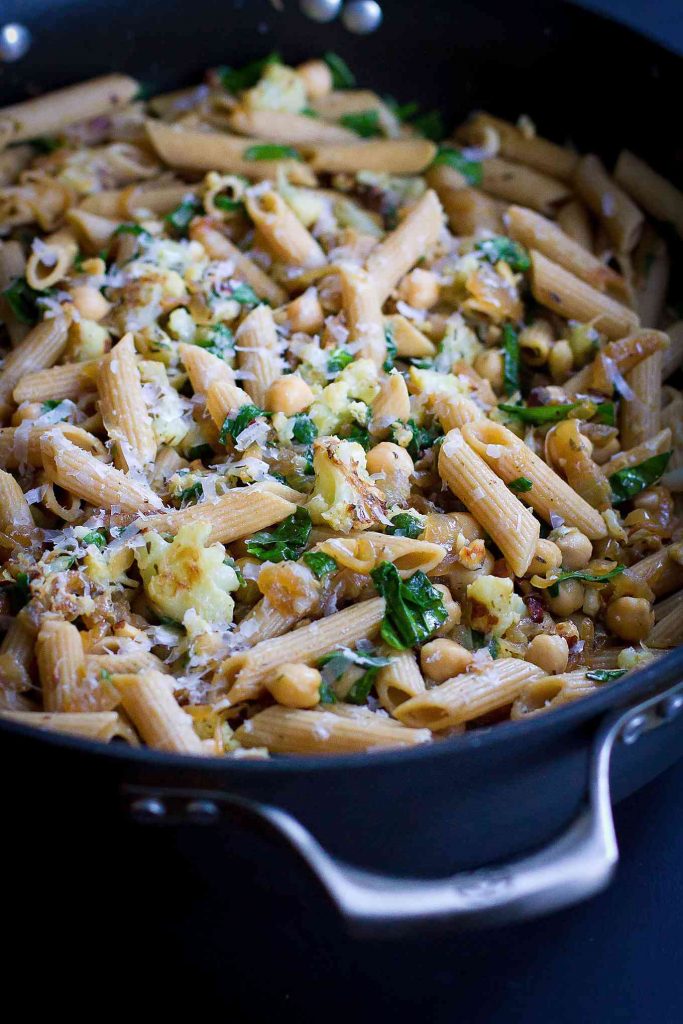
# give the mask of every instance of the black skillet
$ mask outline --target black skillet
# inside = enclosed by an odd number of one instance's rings
[[[203,882],[219,895],[248,869],[277,877],[283,863],[295,871],[295,860],[282,849],[289,843],[323,884],[351,928],[361,931],[441,924],[452,927],[526,918],[584,898],[607,884],[618,858],[609,801],[620,799],[672,764],[683,750],[683,649],[630,677],[550,716],[496,726],[412,751],[329,758],[282,758],[266,763],[193,759],[110,747],[1,724],[6,820],[60,820],[60,844],[82,849],[89,829],[108,827],[128,844],[126,855],[133,859],[146,829],[163,828],[169,850],[180,845],[195,866],[211,848],[212,877]],[[352,35],[339,23],[316,25],[287,0],[281,13],[265,2],[87,0],[11,0],[3,5],[3,20],[27,26],[33,43],[22,60],[0,66],[0,102],[5,103],[114,69],[131,73],[157,90],[198,80],[206,67],[220,63],[240,64],[277,48],[291,64],[329,49],[341,53],[367,86],[440,109],[453,124],[476,106],[512,117],[526,111],[546,135],[610,157],[624,144],[649,160],[663,174],[680,180],[681,149],[670,114],[681,87],[681,59],[622,27],[564,3],[438,2],[424,4],[385,0],[383,26],[369,36]],[[254,829],[268,832],[268,839],[254,845]]]

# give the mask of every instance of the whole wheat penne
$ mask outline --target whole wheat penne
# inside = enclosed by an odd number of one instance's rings
[[[85,672],[86,678],[94,680],[106,680],[108,675],[121,674],[133,674],[150,669],[165,672],[166,668],[161,660],[151,652],[142,651],[138,653],[85,654]]]
[[[462,436],[473,449],[506,484],[521,477],[532,482],[531,488],[521,494],[522,500],[526,502],[550,525],[553,516],[560,515],[568,525],[577,527],[591,539],[598,539],[606,536],[607,530],[601,515],[582,498],[519,438],[505,427],[486,419],[480,419],[466,424],[462,429]]]
[[[0,419],[5,418],[12,406],[12,395],[15,387],[26,374],[52,366],[64,350],[67,339],[67,324],[65,316],[58,316],[52,319],[44,320],[35,327],[26,337],[6,358],[0,372]]]
[[[0,546],[3,546],[3,534],[8,538],[30,543],[37,538],[38,533],[33,518],[30,507],[18,482],[7,472],[0,470]]]
[[[672,437],[670,428],[665,428],[630,449],[619,452],[614,456],[602,467],[605,474],[609,476],[626,467],[637,465],[649,458],[670,450]]]
[[[105,464],[72,443],[60,432],[53,429],[41,436],[40,443],[44,469],[49,480],[98,508],[110,509],[117,505],[124,511],[148,511],[162,507],[161,499],[145,485],[141,484],[113,467]]]
[[[567,186],[559,180],[520,164],[516,164],[499,158],[492,158],[482,161],[482,187],[484,191],[500,199],[534,209],[544,214],[553,214],[561,203],[570,197],[570,192]]]
[[[623,446],[629,448],[637,446],[659,432],[661,424],[661,404],[662,352],[658,351],[640,362],[624,376],[630,390],[628,397],[622,396],[619,414],[620,440]]]
[[[563,383],[563,389],[569,397],[589,390],[594,390],[611,396],[619,375],[624,375],[649,356],[668,347],[668,336],[662,332],[644,329],[638,330],[606,345],[598,354],[595,359]]]
[[[469,422],[481,419],[484,415],[483,409],[471,399],[463,396],[439,395],[433,403],[433,410],[445,434],[456,427],[462,427]]]
[[[531,287],[534,298],[541,304],[562,316],[582,322],[594,322],[597,329],[611,338],[620,338],[634,330],[639,322],[636,314],[619,303],[598,291],[556,263],[548,259],[538,251],[531,251]]]
[[[443,212],[436,193],[429,189],[410,211],[401,224],[372,251],[366,263],[366,268],[374,283],[379,303],[383,303],[400,280],[429,249],[435,244],[443,223]]]
[[[393,715],[399,705],[425,691],[425,683],[413,651],[407,651],[396,654],[392,650],[390,663],[379,671],[376,681],[376,689],[379,701],[383,708]]]
[[[274,753],[323,754],[351,753],[379,748],[406,747],[430,741],[431,737],[428,730],[406,728],[396,722],[363,712],[363,708],[354,708],[349,715],[340,713],[340,705],[333,709],[308,711],[288,708],[275,705],[247,720],[235,734],[241,745],[248,747],[266,747]]]
[[[503,214],[506,208],[506,204],[489,196],[475,188],[455,188],[439,181],[435,173],[442,169],[438,167],[433,171],[429,171],[428,180],[437,193],[446,214],[450,228],[458,236],[469,236],[489,232],[500,234],[503,230]]]
[[[310,164],[314,171],[330,173],[357,172],[361,170],[392,174],[415,174],[425,169],[433,160],[437,151],[436,145],[426,139],[414,138],[359,141],[354,144],[327,143],[316,145],[309,150]]]
[[[255,110],[236,107],[228,118],[228,124],[231,130],[242,135],[253,136],[274,143],[297,146],[307,146],[330,143],[357,144],[359,136],[338,124],[331,124],[319,119],[300,114],[285,111]]]
[[[42,690],[43,706],[46,711],[79,711],[79,691],[82,687],[85,671],[84,653],[79,631],[72,623],[58,619],[46,619],[41,626],[36,643],[36,654]]]
[[[645,642],[647,647],[651,647],[659,649],[666,649],[678,646],[683,642],[683,600],[675,603],[669,612],[657,620]]]
[[[524,244],[527,248],[536,250],[564,268],[599,291],[608,293],[623,299],[627,297],[628,291],[626,283],[622,277],[598,259],[581,245],[567,236],[561,228],[534,211],[517,206],[511,206],[506,213],[506,222],[510,236]]]
[[[13,399],[18,404],[26,401],[41,402],[52,400],[77,399],[85,392],[94,390],[98,360],[93,359],[77,363],[64,364],[26,374],[14,388]]]
[[[658,622],[679,606],[683,604],[683,590],[673,593],[654,605],[653,610],[655,617],[655,622]]]
[[[30,145],[26,144],[22,145],[18,144],[0,154],[0,186],[4,186],[14,184],[17,180],[21,172],[31,163],[35,156],[35,149]]]
[[[231,385],[234,383],[234,373],[231,367],[222,359],[198,345],[188,344],[179,344],[178,350],[195,393],[205,395],[213,382],[219,382]]]
[[[373,437],[379,438],[388,436],[391,425],[399,421],[407,422],[410,416],[410,398],[404,378],[398,371],[392,370],[382,383],[379,393],[373,403],[373,412],[370,430]]]
[[[437,731],[472,720],[513,703],[530,681],[543,676],[542,671],[533,664],[512,658],[501,658],[482,668],[459,675],[399,705],[394,714],[405,725]]]
[[[119,74],[110,74],[84,82],[0,109],[0,138],[4,145],[31,139],[44,135],[51,135],[76,121],[83,121],[113,112],[126,106],[138,92],[139,84],[132,78]]]
[[[21,243],[12,239],[0,241],[0,291],[6,290],[14,280],[23,276],[26,268],[26,257]]]
[[[364,112],[370,110],[380,111],[385,105],[378,94],[370,90],[364,89],[336,89],[318,97],[312,97],[310,101],[311,108],[322,118],[329,121],[338,122],[344,115]]]
[[[667,179],[656,172],[647,164],[628,150],[622,150],[617,161],[614,173],[615,180],[645,211],[658,220],[674,225],[679,235],[683,236],[683,194]]]
[[[642,324],[653,328],[659,326],[664,310],[670,275],[670,264],[668,250],[665,240],[653,230],[647,223],[643,230],[640,241],[633,255],[634,272],[635,304]]]
[[[266,404],[266,393],[271,383],[281,376],[283,363],[279,355],[279,345],[272,310],[267,305],[259,305],[252,310],[240,325],[235,337],[239,365],[245,379],[245,389],[255,404],[263,409]]]
[[[157,447],[150,414],[144,401],[140,376],[136,360],[133,336],[130,332],[100,361],[97,378],[101,410],[105,427],[113,443],[113,458],[118,469],[127,470],[144,466],[154,461]]]
[[[256,263],[243,253],[226,237],[222,234],[206,218],[194,222],[190,229],[190,237],[200,242],[212,259],[234,261],[236,274],[245,280],[258,296],[276,306],[280,305],[286,301],[286,294]]]
[[[589,214],[587,209],[581,201],[574,199],[561,206],[557,214],[557,223],[563,232],[588,251],[593,253],[593,232]]]
[[[269,491],[260,484],[234,489],[214,501],[208,501],[180,510],[145,518],[141,523],[145,530],[156,530],[175,535],[183,526],[198,522],[210,523],[211,529],[206,544],[218,542],[226,544],[278,522],[290,515],[297,509],[295,504]]]
[[[119,224],[116,219],[88,212],[84,209],[76,208],[66,211],[66,220],[71,228],[84,251],[91,255],[95,255],[108,247]]]
[[[358,356],[371,359],[379,368],[385,362],[387,349],[381,303],[372,275],[367,272],[349,265],[341,265],[338,272],[341,283],[342,303],[352,349]]]
[[[510,159],[530,166],[548,175],[566,181],[570,181],[579,158],[577,154],[570,149],[556,144],[534,134],[526,134],[514,124],[481,111],[472,116],[458,131],[458,138],[475,146],[485,144],[487,137],[487,130],[494,129],[499,141],[499,152]]]
[[[20,612],[10,623],[0,645],[0,693],[4,694],[13,693],[17,694],[31,689],[32,683],[30,674],[35,651],[36,629],[27,612]]]
[[[619,252],[629,253],[637,244],[644,221],[642,213],[623,190],[609,177],[602,163],[597,156],[590,154],[581,158],[576,168],[574,179],[577,192],[603,225],[612,243]]]
[[[586,670],[557,675],[543,676],[528,682],[514,702],[510,714],[511,720],[519,720],[548,711],[586,696],[597,689],[597,684],[586,677]]]
[[[134,732],[119,714],[113,711],[91,712],[47,712],[25,711],[0,711],[0,717],[10,722],[35,728],[78,736],[85,739],[109,742],[113,739],[122,739],[134,746],[138,746],[139,742]]]
[[[123,707],[143,739],[149,746],[159,750],[197,755],[204,753],[201,741],[194,729],[191,718],[178,704],[173,693],[171,677],[155,671],[150,670],[136,674],[122,674],[113,676],[112,683],[121,694]]]
[[[667,334],[669,338],[669,346],[663,350],[662,371],[662,380],[665,381],[678,369],[683,365],[683,321],[678,321],[667,328]]]
[[[501,550],[512,571],[518,576],[524,576],[533,558],[540,533],[539,523],[499,478],[492,471],[484,460],[468,445],[459,429],[453,429],[447,435],[440,449],[438,461],[439,474],[449,487],[490,535]]]
[[[100,440],[82,428],[66,423],[53,424],[49,427],[31,427],[29,422],[28,428],[0,428],[0,467],[9,470],[16,470],[28,465],[39,469],[43,466],[41,440],[47,429],[58,432],[79,448],[83,449],[96,458],[106,459],[106,449]]]
[[[380,597],[357,603],[328,617],[311,623],[283,636],[260,643],[248,651],[231,656],[221,664],[215,681],[228,689],[228,699],[233,705],[260,695],[265,681],[277,666],[292,661],[300,663],[312,664],[328,652],[340,646],[353,646],[358,640],[371,638],[378,630],[384,615],[385,599]]]
[[[303,616],[294,612],[288,612],[274,607],[265,596],[256,603],[238,625],[235,631],[235,641],[241,647],[253,647],[262,642],[289,632]]]
[[[282,169],[295,184],[314,185],[316,180],[308,165],[292,159],[278,160],[248,160],[244,155],[250,148],[262,144],[262,140],[230,135],[223,133],[187,130],[174,125],[168,125],[160,122],[148,121],[146,127],[148,138],[154,149],[164,162],[170,166],[190,171],[207,171],[211,170],[242,175],[259,180],[275,180],[278,168]]]
[[[401,314],[392,314],[383,318],[385,326],[391,333],[398,355],[402,357],[433,357],[436,353],[436,345]]]
[[[273,190],[264,192],[259,191],[254,194],[247,194],[246,204],[249,215],[257,227],[264,241],[274,256],[283,262],[303,268],[313,268],[322,267],[326,262],[325,254],[318,243],[279,194]]]
[[[210,384],[206,393],[206,402],[207,410],[216,427],[220,430],[223,426],[226,418],[243,406],[251,404],[251,397],[247,392],[225,379],[217,379]]]
[[[78,250],[77,242],[72,232],[66,229],[62,229],[46,237],[41,246],[33,250],[27,261],[25,276],[29,285],[36,290],[44,290],[52,287],[65,277],[72,265]]]
[[[185,199],[197,195],[201,189],[197,185],[162,181],[158,183],[153,181],[140,186],[129,186],[124,188],[103,190],[85,197],[79,205],[78,209],[86,213],[107,218],[118,219],[134,217],[137,211],[146,211],[150,214],[162,215],[171,211]]]

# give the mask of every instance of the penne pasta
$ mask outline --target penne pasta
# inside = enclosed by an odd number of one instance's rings
[[[376,171],[392,174],[416,174],[425,169],[433,160],[437,151],[435,144],[426,139],[398,139],[373,140],[348,144],[332,143],[319,144],[311,148],[309,155],[310,164],[315,172],[336,173],[366,171]]]
[[[157,448],[151,417],[143,398],[142,386],[136,360],[133,334],[125,335],[100,363],[97,380],[103,421],[111,442],[114,460],[117,468],[125,471],[146,466],[154,461]]]
[[[628,150],[621,150],[614,172],[615,181],[648,213],[656,219],[673,224],[679,235],[683,236],[683,193],[655,171],[647,164]]]
[[[497,198],[536,210],[541,213],[551,215],[557,210],[558,206],[570,197],[570,190],[563,182],[526,166],[497,158],[493,158],[482,161],[482,189]]]
[[[597,217],[605,229],[610,240],[619,253],[630,253],[637,243],[643,226],[644,219],[641,212],[621,188],[610,178],[598,157],[591,154],[582,157],[576,168],[574,180],[578,194]]]
[[[585,206],[576,198],[561,206],[557,214],[557,223],[564,233],[589,252],[593,252],[593,232],[589,213]]]
[[[511,160],[527,165],[550,176],[566,181],[571,181],[579,158],[577,154],[567,147],[558,145],[536,135],[523,132],[518,126],[484,112],[480,112],[472,116],[459,131],[458,137],[474,146],[481,146],[485,145],[492,130],[497,140],[500,153]]]
[[[402,278],[437,240],[443,221],[443,212],[436,194],[430,189],[414,206],[400,225],[371,252],[366,264],[366,269],[374,284],[378,299],[381,305]]]
[[[133,730],[117,712],[92,712],[86,713],[70,712],[0,711],[0,717],[14,723],[53,732],[65,733],[85,739],[108,743],[115,739],[122,739],[132,746],[139,746],[139,742]]]
[[[201,243],[212,259],[219,260],[228,260],[234,262],[236,272],[254,291],[259,297],[276,306],[286,301],[286,293],[252,260],[243,253],[226,237],[222,234],[207,220],[201,219],[193,224],[190,229],[190,237]]]
[[[240,369],[245,379],[245,390],[256,405],[262,409],[266,404],[266,394],[270,385],[282,375],[282,361],[279,355],[279,345],[272,311],[268,306],[258,305],[243,321],[236,335],[236,344]]]
[[[357,143],[357,137],[355,133],[337,124],[333,124],[300,114],[283,111],[255,110],[238,107],[228,116],[228,125],[232,131],[242,135],[252,136],[272,142],[293,146],[314,146],[320,144],[333,144],[352,145]]]
[[[64,316],[58,316],[53,319],[41,321],[6,358],[0,370],[0,419],[6,417],[12,406],[12,397],[14,389],[25,375],[52,366],[60,356],[64,349],[67,341],[67,323]]]
[[[63,620],[47,619],[42,624],[36,641],[36,655],[42,690],[43,707],[46,711],[57,712],[70,712],[85,710],[80,706],[83,700],[83,684],[85,672],[85,659],[79,631],[72,623]]]
[[[15,387],[13,393],[13,399],[16,405],[26,401],[33,402],[44,402],[52,400],[78,399],[83,393],[92,390],[94,391],[98,361],[94,359],[78,363],[69,363],[26,374]]]
[[[122,674],[113,676],[112,683],[121,694],[122,705],[140,735],[149,746],[164,751],[198,755],[203,753],[203,747],[192,723],[192,719],[178,704],[173,694],[172,678],[161,673],[150,670],[134,674]]]
[[[345,315],[350,344],[359,357],[370,359],[380,368],[386,359],[387,347],[385,337],[385,331],[380,298],[372,276],[365,271],[357,269],[349,265],[343,265],[338,269],[341,283],[342,305]]]
[[[424,692],[426,687],[415,656],[412,652],[403,652],[392,658],[388,666],[380,669],[377,679],[376,686],[379,701],[384,709],[393,715],[400,704]]]
[[[284,262],[309,269],[323,266],[326,261],[323,251],[318,243],[303,225],[278,193],[273,190],[247,195],[246,204],[249,215],[256,226],[269,249],[276,258]]]
[[[563,389],[568,396],[572,397],[580,393],[592,390],[611,395],[618,380],[645,359],[655,353],[666,350],[668,343],[667,335],[654,330],[639,330],[607,345],[599,352],[595,359],[563,384]]]

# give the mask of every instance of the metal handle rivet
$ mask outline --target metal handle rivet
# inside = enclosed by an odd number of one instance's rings
[[[647,718],[643,713],[635,715],[624,724],[621,734],[621,738],[624,743],[629,745],[635,742],[641,735],[647,723]]]
[[[155,798],[148,797],[135,800],[131,805],[131,812],[139,821],[157,821],[165,817],[166,813],[166,808],[163,802]]]
[[[319,23],[326,23],[335,19],[338,15],[341,8],[341,0],[300,0],[299,6],[303,14],[310,18],[310,19]]]
[[[0,28],[0,60],[7,62],[15,62],[25,56],[29,49],[32,41],[30,32],[24,25],[17,23],[8,23]]]
[[[341,16],[342,22],[347,30],[355,34],[368,34],[374,32],[380,25],[382,21],[382,10],[376,0],[352,0],[345,7]]]
[[[658,714],[661,718],[667,720],[674,718],[683,708],[683,694],[677,694],[664,699],[657,707]]]
[[[219,816],[219,808],[215,802],[208,800],[195,800],[188,803],[186,807],[186,813],[189,818],[196,822],[208,822],[216,820]]]

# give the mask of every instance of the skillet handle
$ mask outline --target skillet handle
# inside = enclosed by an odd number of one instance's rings
[[[289,813],[274,807],[211,791],[204,794],[174,790],[127,790],[129,809],[140,821],[213,821],[224,813],[252,818],[284,838],[295,849],[327,891],[350,931],[367,935],[422,930],[430,926],[465,928],[522,921],[576,903],[601,891],[611,880],[619,858],[611,807],[609,777],[610,758],[616,740],[632,745],[644,732],[663,726],[683,710],[683,682],[622,712],[608,717],[597,733],[591,753],[587,804],[564,834],[539,851],[506,864],[459,873],[444,879],[428,880],[386,876],[350,866],[329,855],[306,828]]]

